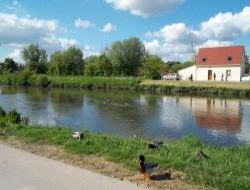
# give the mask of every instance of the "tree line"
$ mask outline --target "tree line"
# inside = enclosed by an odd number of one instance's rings
[[[73,75],[96,76],[132,76],[136,77],[138,76],[153,79],[160,79],[162,74],[170,72],[176,72],[181,69],[194,64],[194,62],[190,61],[183,63],[173,61],[171,62],[164,62],[159,56],[151,54],[145,50],[144,44],[137,38],[132,37],[121,41],[116,41],[106,48],[98,55],[88,57],[84,59],[82,51],[78,48],[74,46],[70,47],[66,50],[62,51],[56,51],[52,53],[49,60],[46,50],[39,47],[39,45],[31,44],[23,49],[21,52],[21,56],[25,62],[25,64],[19,64],[10,58],[6,58],[0,65],[0,73],[10,72],[10,73],[24,70],[27,71],[31,71],[39,74],[60,75]]]

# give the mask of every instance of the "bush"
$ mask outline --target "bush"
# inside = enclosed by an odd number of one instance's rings
[[[0,117],[5,117],[6,113],[4,109],[0,106]]]
[[[8,115],[7,113],[6,118],[8,122],[17,124],[21,123],[21,114],[15,110],[8,112]]]
[[[29,80],[32,74],[33,73],[26,71],[22,71],[24,72],[21,72],[18,74],[17,81],[16,80],[17,85],[24,85],[25,86],[30,85],[30,80]]]
[[[36,79],[36,85],[44,87],[47,87],[49,85],[49,81],[47,77],[44,75],[39,75]]]

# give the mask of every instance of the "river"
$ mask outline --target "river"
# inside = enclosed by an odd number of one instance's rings
[[[196,136],[204,142],[215,145],[222,146],[241,144],[250,144],[250,100],[238,99],[205,98],[193,97],[182,97],[135,93],[120,91],[91,91],[75,89],[52,89],[15,87],[1,86],[0,105],[7,110],[17,109],[24,116],[29,116],[31,124],[38,124],[47,125],[52,127],[56,125],[61,126],[70,127],[77,132],[86,129],[92,132],[97,132],[125,136],[135,136],[151,139],[162,139],[167,138],[176,139],[188,135]]]

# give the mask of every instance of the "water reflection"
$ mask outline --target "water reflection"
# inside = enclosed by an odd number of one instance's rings
[[[250,120],[248,116],[250,115],[250,100],[228,99],[181,97],[171,97],[159,95],[132,93],[120,91],[87,91],[76,89],[54,89],[24,88],[9,87],[3,86],[1,89],[0,103],[4,108],[9,110],[15,108],[24,115],[29,116],[32,123],[51,125],[58,125],[71,127],[75,130],[79,130],[88,129],[93,132],[99,132],[127,136],[135,135],[152,139],[179,138],[189,134],[194,135],[206,142],[219,145],[229,145],[242,143],[246,143],[250,144]]]

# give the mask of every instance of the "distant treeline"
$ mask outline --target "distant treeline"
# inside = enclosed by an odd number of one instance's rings
[[[180,69],[187,67],[195,63],[191,61],[182,64],[176,61],[164,62],[159,56],[151,54],[145,50],[144,44],[137,38],[132,37],[122,41],[116,41],[106,48],[98,55],[93,56],[83,59],[84,55],[80,49],[74,46],[70,47],[64,51],[57,51],[52,53],[49,60],[46,50],[42,49],[38,45],[32,44],[22,50],[21,55],[25,63],[26,64],[19,64],[10,58],[6,58],[0,65],[0,74],[24,71],[28,71],[40,74],[59,75],[73,75],[96,76],[125,76],[142,77],[150,79],[160,79],[162,74],[170,72],[176,72]]]

